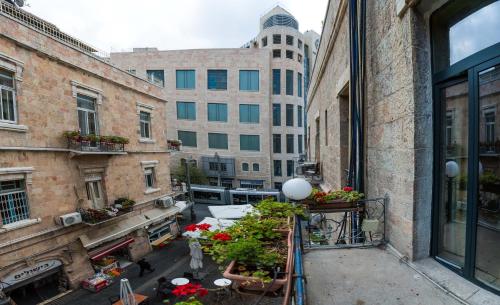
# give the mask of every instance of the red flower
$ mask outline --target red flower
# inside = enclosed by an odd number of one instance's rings
[[[197,228],[202,231],[207,231],[211,226],[211,225],[206,223],[202,223],[202,224],[197,225]]]
[[[189,283],[187,284],[178,286],[171,292],[176,296],[185,296],[197,294],[201,297],[206,295],[207,293],[208,295],[208,290],[204,288],[199,284],[195,284]]]
[[[213,240],[228,241],[232,239],[230,235],[227,233],[216,233],[212,238]]]
[[[348,186],[347,186],[343,188],[343,191],[348,192],[352,192],[353,190],[353,188]]]
[[[197,230],[197,228],[198,228],[196,224],[189,224],[191,225],[187,225],[184,229],[185,231],[189,231],[193,232]]]

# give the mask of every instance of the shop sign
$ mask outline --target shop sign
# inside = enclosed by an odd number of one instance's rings
[[[5,288],[9,286],[14,285],[18,283],[39,275],[50,270],[52,270],[61,266],[62,262],[58,260],[47,260],[39,262],[35,264],[16,271],[8,275],[1,280],[0,285],[1,288]]]

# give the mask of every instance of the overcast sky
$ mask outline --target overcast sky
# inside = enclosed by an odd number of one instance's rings
[[[326,11],[327,0],[283,0],[279,1],[265,0],[145,0],[139,1],[121,0],[28,0],[29,6],[25,9],[53,23],[65,32],[104,51],[122,51],[137,47],[156,47],[163,49],[212,48],[239,47],[256,36],[259,30],[259,17],[278,4],[291,12],[298,21],[300,31],[312,29],[320,33],[323,19]]]

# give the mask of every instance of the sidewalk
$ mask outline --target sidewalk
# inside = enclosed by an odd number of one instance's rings
[[[307,282],[307,295],[308,305],[452,305],[460,305],[465,303],[450,295],[400,260],[389,250],[383,250],[376,248],[366,248],[364,249],[347,249],[313,250],[305,254],[304,261],[304,266]]]

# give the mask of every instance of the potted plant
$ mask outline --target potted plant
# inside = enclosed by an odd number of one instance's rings
[[[309,210],[338,209],[345,209],[354,208],[358,207],[358,201],[364,197],[364,194],[356,191],[351,187],[347,186],[343,188],[344,189],[328,192],[324,192],[317,189],[313,189],[313,191],[307,200],[304,201],[304,204],[308,205]]]
[[[133,207],[136,202],[133,200],[126,198],[119,198],[114,201],[114,207],[123,212],[127,212],[131,211]]]
[[[296,214],[303,214],[303,209],[286,203],[278,203],[271,200],[265,200],[256,205],[255,212],[240,219],[232,226],[223,231],[219,230],[210,232],[206,231],[202,235],[212,242],[203,249],[219,264],[226,265],[224,277],[232,280],[235,286],[240,286],[246,289],[275,291],[287,284],[289,279],[286,275],[292,272],[292,250],[293,222],[288,221]]]
[[[79,142],[80,138],[80,132],[78,131],[64,131],[63,134],[63,136],[67,138],[69,140]]]

